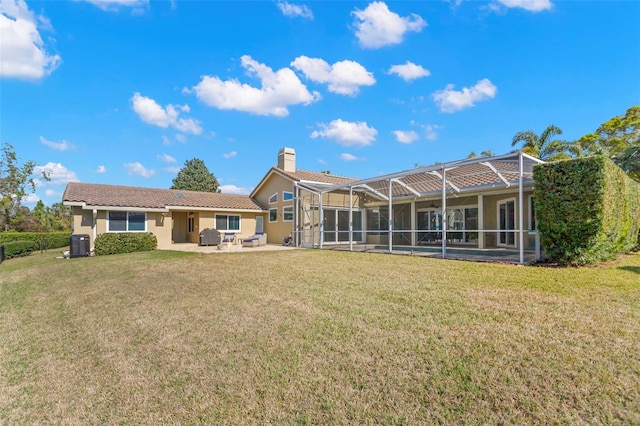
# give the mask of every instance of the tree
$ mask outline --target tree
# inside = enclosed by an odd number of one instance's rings
[[[492,150],[488,149],[483,151],[478,155],[480,156],[489,157],[493,156]],[[468,155],[467,158],[474,158],[479,156],[477,155],[475,151],[471,151]]]
[[[2,156],[0,159],[0,229],[7,230],[11,229],[20,218],[23,213],[21,206],[23,199],[29,192],[34,194],[37,180],[33,175],[36,165],[33,161],[28,161],[21,166],[18,165],[18,159],[13,146],[5,142],[2,147]],[[46,171],[41,174],[42,179],[49,180],[49,174]]]
[[[604,155],[609,157],[628,173],[633,179],[640,180],[640,140],[640,106],[633,106],[627,109],[624,116],[616,116],[601,124],[594,133],[587,134],[572,143],[568,149],[576,156],[591,155]]]
[[[515,146],[523,141],[522,152],[531,155],[544,161],[552,161],[570,158],[566,152],[568,148],[568,144],[564,141],[552,139],[554,136],[563,134],[561,129],[551,123],[539,136],[534,131],[530,130],[518,132],[513,138],[511,146]]]
[[[210,173],[203,161],[199,159],[195,158],[184,162],[185,163],[184,167],[179,171],[177,175],[172,181],[171,189],[199,191],[204,192],[220,192],[218,182],[214,175]]]

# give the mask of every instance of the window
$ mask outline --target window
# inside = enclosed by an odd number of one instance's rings
[[[507,232],[498,232],[498,246],[515,246],[515,217],[516,213],[515,208],[515,199],[511,199],[498,202],[498,229],[501,231],[509,231]]]
[[[187,232],[190,233],[194,233],[195,231],[195,217],[194,213],[190,212],[188,214],[187,228]]]
[[[111,211],[108,214],[108,232],[146,232],[146,212],[133,212]]]
[[[273,208],[269,210],[269,222],[277,222],[277,212],[278,212],[277,208]]]
[[[278,194],[276,191],[269,199],[269,203],[272,204],[277,202],[278,200]]]
[[[215,217],[216,229],[220,231],[241,231],[241,223],[239,215],[216,215]]]
[[[291,192],[283,191],[283,201],[289,201],[293,200],[293,193]]]
[[[291,207],[283,207],[283,221],[285,222],[289,222],[293,221],[293,207],[289,206]]]

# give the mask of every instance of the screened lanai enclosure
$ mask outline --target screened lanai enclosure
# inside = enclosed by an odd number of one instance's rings
[[[520,151],[506,155],[490,157],[476,157],[458,161],[427,166],[337,185],[329,185],[301,181],[294,184],[294,208],[297,212],[294,221],[294,240],[297,246],[349,250],[383,251],[390,253],[406,253],[458,258],[481,258],[525,263],[540,258],[540,247],[536,227],[533,197],[533,166],[543,162]]]

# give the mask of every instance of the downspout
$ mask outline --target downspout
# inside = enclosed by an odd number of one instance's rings
[[[392,184],[393,184],[391,179],[389,179],[388,203],[389,218],[388,219],[388,247],[389,253],[393,252],[392,244],[393,232],[393,216],[392,193]]]
[[[352,186],[349,186],[349,251],[353,251],[353,190]]]
[[[524,235],[523,224],[524,214],[523,201],[524,197],[523,192],[523,177],[524,173],[523,168],[523,155],[521,151],[519,153],[519,204],[518,208],[519,224],[519,252],[520,264],[524,264]]]
[[[447,234],[446,236],[447,226],[446,203],[446,170],[443,166],[442,171],[442,211],[441,215],[442,233],[442,258],[446,258],[446,242]]]
[[[324,238],[323,231],[324,233],[324,222],[323,224],[324,217],[323,213],[322,196],[322,192],[320,192],[318,196],[319,200],[318,206],[319,208],[319,236],[318,249],[322,249]]]
[[[91,250],[95,250],[95,240],[97,237],[97,209],[93,209],[92,214],[93,219],[92,222],[92,233]]]

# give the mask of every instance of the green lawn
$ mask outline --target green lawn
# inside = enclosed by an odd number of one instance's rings
[[[448,424],[640,424],[640,254],[595,268],[561,269],[451,261],[418,257],[309,250],[283,251],[205,255],[164,251],[75,259],[57,259],[58,252],[41,253],[0,263],[0,424],[62,423],[67,424],[125,423],[148,424]]]

